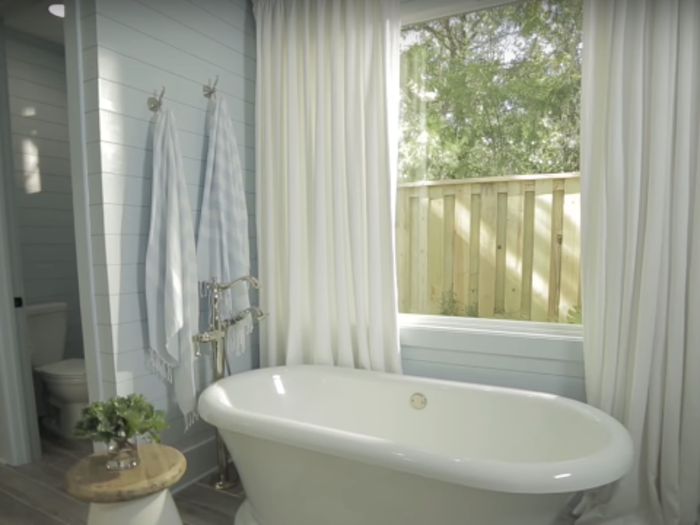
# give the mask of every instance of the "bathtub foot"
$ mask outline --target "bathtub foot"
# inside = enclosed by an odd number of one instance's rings
[[[259,525],[253,516],[248,500],[246,499],[240,507],[236,513],[234,525]]]

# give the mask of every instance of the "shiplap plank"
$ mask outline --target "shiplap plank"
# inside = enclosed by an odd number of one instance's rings
[[[249,40],[254,42],[255,36],[254,24],[251,23],[252,13],[250,10],[250,6],[247,2],[243,5],[233,2],[223,2],[216,0],[189,0],[190,3],[195,4],[202,9],[243,32],[249,37]]]
[[[48,280],[38,280],[34,279],[26,281],[24,285],[25,294],[30,298],[51,297],[60,297],[62,302],[72,294],[76,292],[76,280],[74,276],[66,279],[55,278]]]
[[[465,366],[522,372],[555,375],[566,377],[584,378],[584,366],[582,362],[578,361],[558,359],[547,359],[483,352],[468,352],[469,349],[457,351],[445,350],[438,348],[432,348],[405,346],[402,350],[402,359],[426,362],[435,362],[460,366]]]
[[[190,81],[200,89],[191,91],[193,95],[201,96],[201,87],[214,74],[218,74],[221,79],[216,89],[230,97],[246,100],[249,92],[254,91],[255,73],[248,77],[230,71],[210,61],[202,61],[179,49],[175,49],[167,43],[129,27],[113,19],[98,15],[97,21],[100,47],[112,50],[151,66],[150,78],[155,78],[154,68],[163,70]],[[228,61],[234,52],[227,50],[223,61]],[[185,42],[181,41],[179,46],[184,46]],[[177,37],[177,31],[171,36]],[[159,88],[158,83],[152,89]]]
[[[199,2],[190,2],[186,0],[168,0],[167,9],[163,9],[164,5],[161,0],[139,0],[144,4],[169,17],[186,27],[201,34],[238,53],[249,59],[255,60],[256,41],[247,35],[245,31],[224,21],[221,17],[230,14],[236,14],[237,10],[231,3],[207,2],[203,5]],[[200,8],[197,13],[192,13],[192,6]],[[216,13],[215,14],[206,9],[205,6]]]
[[[101,141],[147,150],[152,148],[153,134],[153,126],[152,122],[108,111],[99,110],[99,135]],[[207,137],[203,133],[195,133],[179,129],[181,152],[182,157],[196,160],[200,162],[206,158],[207,146]],[[254,165],[255,152],[251,147],[239,147],[242,164],[248,168]],[[97,130],[89,129],[89,134],[96,134]],[[204,121],[204,115],[200,118]]]
[[[255,79],[256,73],[255,61],[239,52],[221,44],[208,36],[189,27],[187,14],[180,10],[179,17],[183,20],[175,20],[169,15],[133,0],[122,0],[117,4],[110,2],[103,2],[98,7],[98,26],[101,30],[101,21],[106,17],[157,42],[178,50],[183,57],[191,57],[205,64],[210,64],[213,69],[222,70],[251,81]],[[103,34],[98,30],[101,40]]]
[[[138,55],[134,58],[117,52],[105,47],[94,50],[96,57],[100,62],[100,68],[99,75],[101,80],[124,85],[124,71],[128,71],[133,76],[129,78],[128,86],[145,94],[151,95],[160,85],[167,86],[164,103],[177,103],[180,109],[185,106],[195,109],[206,109],[206,99],[201,96],[202,85],[208,81],[208,77],[202,78],[198,76],[199,71],[182,70],[180,74],[167,70],[154,69],[152,65],[143,61]],[[217,85],[217,92],[227,97],[230,114],[234,122],[246,125],[252,125],[254,121],[254,106],[245,95],[252,92],[249,88],[246,92],[244,86],[226,84],[227,78],[221,77]],[[149,114],[144,101],[138,107],[144,116]],[[187,67],[186,63],[181,67]]]
[[[133,264],[129,265],[104,265],[94,266],[94,270],[97,278],[106,281],[109,285],[109,289],[118,290],[122,293],[135,293],[139,291],[143,288],[145,280],[145,266],[142,264]]]
[[[30,134],[23,135],[18,133],[13,133],[12,139],[13,151],[19,154],[31,156],[44,156],[66,160],[70,159],[68,144],[65,140],[56,140],[37,137]]]
[[[24,98],[41,101],[55,106],[65,108],[67,107],[66,94],[65,90],[59,90],[46,87],[21,79],[9,77],[8,82],[10,94],[18,97],[20,93]]]
[[[150,206],[130,206],[111,204],[105,204],[98,208],[103,214],[103,226],[102,231],[95,231],[95,233],[114,234],[141,234],[141,232],[148,231],[150,223]]]
[[[103,324],[99,325],[98,330],[101,343],[104,343],[101,348],[109,348],[113,354],[126,353],[132,353],[138,351],[142,351],[148,347],[148,339],[146,323],[142,320],[119,324]],[[125,365],[121,367],[122,372],[128,370]]]
[[[9,37],[11,38],[6,38],[5,44],[6,54],[8,58],[14,59],[40,67],[45,70],[50,70],[57,75],[65,77],[65,60],[64,56],[30,44],[30,43]]]
[[[134,294],[125,294],[105,296],[96,296],[96,308],[99,320],[99,324],[108,324],[113,326],[132,323],[146,319],[146,302],[144,293],[136,293]]]
[[[39,262],[28,262],[23,265],[23,272],[38,276],[34,279],[38,281],[50,279],[65,279],[77,277],[77,267],[74,261],[43,261]]]
[[[67,199],[72,202],[72,186],[70,177],[66,175],[56,175],[47,173],[41,170],[41,168],[37,168],[35,174],[29,173],[25,171],[15,171],[15,179],[18,184],[16,190],[25,193],[48,192],[53,193],[64,194],[64,197],[56,197]]]
[[[124,85],[120,83],[104,79],[95,80],[99,93],[101,108],[110,112],[142,120],[149,121],[150,117],[144,110],[144,101],[151,95],[148,91]],[[174,100],[169,95],[167,104],[175,112],[179,129],[195,134],[207,136],[208,132],[205,121],[207,113],[209,107],[205,98],[192,100],[191,94],[184,104]],[[254,148],[254,127],[244,123],[245,109],[243,105],[237,103],[231,107],[239,114],[235,115],[230,111],[233,120],[236,139],[239,148]],[[197,106],[189,105],[194,102],[200,102]]]
[[[93,238],[100,240],[93,245],[102,245],[105,251],[99,250],[93,250],[94,264],[99,265],[115,264],[124,265],[144,263],[147,243],[147,232],[142,235],[93,235]]]
[[[66,125],[67,120],[67,112],[66,108],[52,105],[46,103],[25,98],[21,94],[10,96],[10,111],[11,115],[26,118],[30,120],[36,120]]]
[[[19,230],[20,234],[20,244],[25,245],[42,245],[47,247],[47,251],[51,249],[51,245],[75,245],[74,230],[72,226],[68,226],[58,227],[50,225],[42,225],[41,227],[33,226],[20,226]]]
[[[403,360],[403,374],[457,381],[512,388],[517,388],[560,395],[581,401],[585,401],[585,386],[584,379],[571,377],[543,374],[520,372],[454,365],[441,363]]]
[[[67,90],[65,72],[58,70],[52,70],[52,74],[46,74],[46,68],[26,61],[8,57],[7,61],[8,73],[8,77],[28,81],[38,85],[65,92]]]
[[[70,159],[50,157],[45,155],[40,151],[35,154],[24,154],[20,152],[15,152],[13,156],[14,167],[18,170],[28,172],[35,172],[53,174],[60,174],[70,176]]]
[[[57,123],[42,121],[28,117],[16,116],[11,116],[11,123],[13,134],[24,136],[28,136],[53,140],[63,142],[67,146],[69,139],[67,122]]]
[[[71,211],[73,207],[72,199],[65,199],[65,193],[54,193],[45,191],[37,193],[28,194],[23,192],[18,191],[16,196],[17,198],[18,207],[24,209],[55,210]]]
[[[26,245],[22,245],[21,250],[23,263],[34,262],[38,262],[40,263],[46,261],[46,249],[44,246]],[[76,260],[75,247],[73,246],[54,246],[51,248],[52,256],[52,261],[57,262],[71,262]]]

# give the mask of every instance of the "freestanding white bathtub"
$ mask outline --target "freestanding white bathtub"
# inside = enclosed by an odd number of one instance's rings
[[[600,411],[579,402],[547,394],[330,367],[302,366],[262,369],[229,377],[209,387],[199,398],[199,413],[205,420],[219,428],[240,473],[247,497],[236,516],[235,525],[553,525],[572,493],[608,484],[622,477],[632,465],[632,442],[626,430],[616,421]]]

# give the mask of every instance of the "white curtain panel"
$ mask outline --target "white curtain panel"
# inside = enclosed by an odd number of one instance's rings
[[[261,307],[271,315],[262,326],[261,365],[325,364],[393,372],[400,372],[394,242],[394,206],[397,175],[400,25],[398,0],[257,0],[254,5],[257,28],[257,218]]]
[[[620,483],[585,499],[579,524],[695,525],[700,497],[700,157],[700,3],[696,0],[586,0],[584,15],[584,69],[582,115],[582,192],[583,320],[588,401],[615,416],[627,426],[635,443],[636,466]]]

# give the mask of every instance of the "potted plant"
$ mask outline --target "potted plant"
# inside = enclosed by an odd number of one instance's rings
[[[165,412],[156,410],[141,394],[132,394],[124,397],[117,396],[103,402],[94,402],[83,410],[81,419],[77,424],[73,434],[79,437],[86,437],[93,441],[108,444],[109,450],[106,466],[108,470],[123,470],[135,467],[139,462],[136,438],[141,437],[149,441],[160,443],[160,432],[168,426],[165,420]]]

